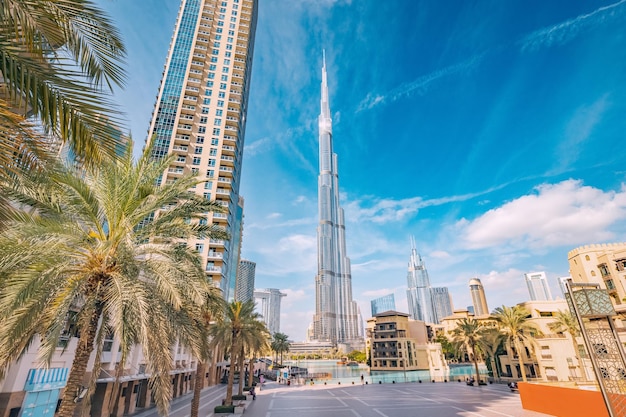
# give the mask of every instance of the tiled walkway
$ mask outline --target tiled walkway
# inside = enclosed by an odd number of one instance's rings
[[[492,385],[477,387],[468,386],[463,383],[422,383],[367,385],[327,385],[287,386],[274,383],[266,383],[265,387],[257,393],[257,399],[249,404],[243,415],[245,417],[414,417],[547,417],[547,415],[522,409],[519,394],[510,392],[505,385]],[[203,393],[201,404],[200,417],[212,417],[213,407],[219,404],[225,393],[225,385],[207,388]],[[190,394],[173,402],[171,417],[189,417]],[[141,413],[140,417],[157,417],[156,409]]]

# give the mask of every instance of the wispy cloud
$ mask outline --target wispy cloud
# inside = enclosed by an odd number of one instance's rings
[[[622,0],[616,3],[601,7],[587,14],[581,15],[555,25],[535,31],[524,37],[520,42],[522,50],[535,50],[541,47],[564,43],[570,40],[576,36],[584,29],[590,26],[599,24],[610,18],[614,17],[615,15],[623,13],[624,9],[620,7],[625,4],[626,0]]]
[[[458,222],[456,231],[466,249],[479,249],[506,245],[515,247],[536,248],[578,244],[588,242],[607,241],[615,238],[616,233],[610,228],[615,222],[626,220],[626,186],[618,192],[601,190],[590,186],[585,186],[580,180],[568,180],[557,184],[545,184],[538,186],[532,194],[522,196],[499,207],[491,210],[474,220],[470,221],[463,219]]]
[[[421,77],[411,82],[403,84],[383,95],[369,93],[361,102],[358,106],[356,111],[358,112],[371,109],[382,104],[387,104],[409,96],[415,94],[424,95],[431,84],[438,80],[454,74],[466,72],[477,66],[485,54],[479,54],[459,63],[437,70]]]
[[[415,197],[404,199],[383,199],[372,197],[363,197],[357,200],[351,201],[343,206],[347,214],[346,217],[355,222],[368,221],[375,223],[385,223],[397,221],[401,221],[415,215],[420,209],[428,207],[444,205],[450,203],[466,201],[493,192],[506,186],[508,184],[502,184],[480,192],[429,199],[424,199],[421,197]]]
[[[576,161],[583,150],[581,145],[589,139],[593,132],[597,124],[601,121],[602,117],[609,106],[608,99],[608,95],[605,94],[589,106],[583,106],[577,109],[568,122],[565,128],[564,137],[556,149],[555,158],[558,162],[558,166],[553,170],[556,172],[563,172],[570,169],[571,165]]]

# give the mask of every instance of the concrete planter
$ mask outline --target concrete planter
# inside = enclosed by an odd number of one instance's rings
[[[234,410],[234,414],[243,414],[245,409],[245,405],[241,404],[236,406],[235,406]]]

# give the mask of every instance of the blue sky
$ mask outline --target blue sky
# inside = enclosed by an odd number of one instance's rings
[[[302,340],[315,308],[317,197],[317,118],[319,110],[322,49],[326,49],[335,150],[338,155],[342,204],[346,213],[348,253],[352,262],[353,294],[367,319],[370,299],[393,292],[399,310],[406,310],[406,271],[412,234],[426,263],[433,286],[448,286],[456,309],[470,305],[468,279],[479,276],[485,287],[490,309],[528,299],[522,273],[545,270],[555,295],[560,293],[555,278],[568,274],[567,251],[584,244],[626,240],[626,153],[623,148],[626,121],[626,1],[486,1],[350,0],[260,0],[241,190],[246,200],[243,257],[257,263],[256,288],[278,287],[289,295],[283,299],[281,329],[295,340]],[[114,0],[101,2],[119,26],[128,47],[129,86],[115,96],[127,115],[138,149],[144,143],[180,1],[176,0]]]

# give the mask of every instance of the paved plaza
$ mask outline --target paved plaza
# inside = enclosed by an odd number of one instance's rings
[[[519,394],[510,392],[506,386],[498,384],[478,387],[468,386],[464,383],[423,383],[360,385],[327,385],[319,384],[303,386],[285,386],[272,382],[266,384],[262,390],[257,392],[257,399],[249,404],[243,415],[245,417],[423,417],[545,417],[549,415],[522,409]],[[200,416],[205,417],[213,416],[213,408],[220,403],[225,394],[225,385],[205,388],[201,402]],[[173,401],[171,417],[189,417],[189,405],[192,397],[188,395]],[[158,416],[155,410],[140,413],[139,417],[154,417]]]

